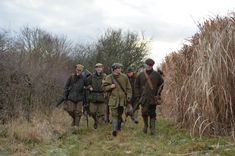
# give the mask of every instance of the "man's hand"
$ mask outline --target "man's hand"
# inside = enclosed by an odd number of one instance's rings
[[[93,91],[93,87],[90,87],[89,90],[92,91]]]
[[[160,105],[162,102],[161,96],[155,96],[154,99],[155,97],[155,101],[157,105]]]
[[[111,85],[111,89],[116,88],[116,86],[117,85],[113,84]]]
[[[130,103],[131,102],[131,98],[129,97],[127,97],[127,102]]]

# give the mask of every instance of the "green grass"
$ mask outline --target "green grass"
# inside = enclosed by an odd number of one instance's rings
[[[92,120],[90,120],[90,124],[88,128],[86,126],[84,121],[82,121],[82,124],[79,130],[72,130],[68,132],[64,135],[55,143],[50,143],[54,145],[49,150],[44,153],[45,156],[62,155],[75,156],[79,155],[114,156],[118,156],[127,155],[131,156],[142,155],[208,155],[235,155],[235,146],[225,138],[197,137],[191,137],[187,131],[174,129],[173,127],[169,126],[169,121],[162,119],[157,119],[157,134],[154,136],[147,134],[142,133],[142,129],[143,125],[142,121],[137,125],[133,123],[128,119],[127,123],[124,124],[122,130],[117,137],[111,137],[111,125],[105,125],[95,130],[92,127]]]
[[[148,134],[144,134],[142,131],[143,123],[141,119],[139,124],[134,124],[129,118],[126,123],[122,125],[122,130],[116,138],[111,135],[111,124],[107,124],[94,130],[92,125],[93,121],[89,118],[89,126],[87,129],[85,120],[83,118],[79,130],[71,128],[64,133],[53,138],[50,142],[33,144],[29,143],[23,143],[27,148],[28,152],[24,152],[24,155],[32,155],[55,156],[95,156],[119,156],[126,155],[130,156],[173,155],[235,155],[235,144],[227,138],[223,137],[216,138],[208,137],[194,137],[192,138],[188,132],[184,130],[179,130],[172,127],[169,121],[165,119],[157,119],[157,132],[155,136]],[[0,149],[0,155],[12,155],[6,150],[1,152],[1,147]],[[16,151],[13,155],[23,155]],[[3,136],[1,139],[6,139]]]

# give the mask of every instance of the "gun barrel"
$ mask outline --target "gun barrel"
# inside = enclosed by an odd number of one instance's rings
[[[63,98],[62,96],[61,99],[60,97],[57,103],[56,106],[57,107],[62,104],[65,100],[64,96]]]

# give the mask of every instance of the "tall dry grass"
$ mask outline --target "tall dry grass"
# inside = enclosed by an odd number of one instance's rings
[[[0,125],[0,141],[1,143],[0,148],[4,149],[11,152],[20,154],[21,155],[28,154],[32,149],[29,148],[32,146],[47,144],[56,140],[68,132],[71,127],[72,122],[71,118],[64,110],[55,108],[50,115],[44,114],[41,112],[35,112],[32,114],[32,118],[30,122],[25,118],[22,115],[20,118],[10,121],[6,124],[2,125]]]
[[[206,20],[202,25],[199,25],[199,32],[192,37],[189,45],[184,45],[182,49],[177,53],[173,53],[166,57],[163,67],[165,75],[165,84],[163,94],[165,101],[165,110],[170,111],[171,117],[175,117],[176,121],[179,125],[190,129],[192,133],[218,135],[230,135],[234,137],[235,127],[235,96],[234,92],[235,86],[235,13],[233,13],[227,17],[218,17]]]

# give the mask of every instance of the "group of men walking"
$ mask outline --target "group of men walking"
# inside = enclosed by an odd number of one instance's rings
[[[95,64],[95,72],[91,74],[83,74],[84,66],[80,64],[76,65],[75,73],[71,75],[67,81],[65,86],[64,99],[66,100],[64,108],[73,119],[73,126],[79,127],[80,120],[84,110],[84,103],[89,103],[89,115],[94,119],[94,129],[98,128],[104,122],[109,120],[109,116],[106,112],[110,110],[112,127],[112,135],[116,137],[119,130],[120,132],[123,119],[122,118],[124,111],[131,116],[134,123],[138,123],[137,116],[137,110],[141,104],[142,117],[144,122],[143,132],[147,133],[149,127],[151,134],[155,134],[156,114],[156,107],[159,101],[163,84],[163,79],[161,75],[153,69],[154,61],[148,58],[145,62],[145,69],[136,75],[133,68],[129,66],[125,75],[122,71],[122,64],[118,63],[114,63],[111,68],[113,73],[106,75],[103,71],[104,66],[100,63]]]

